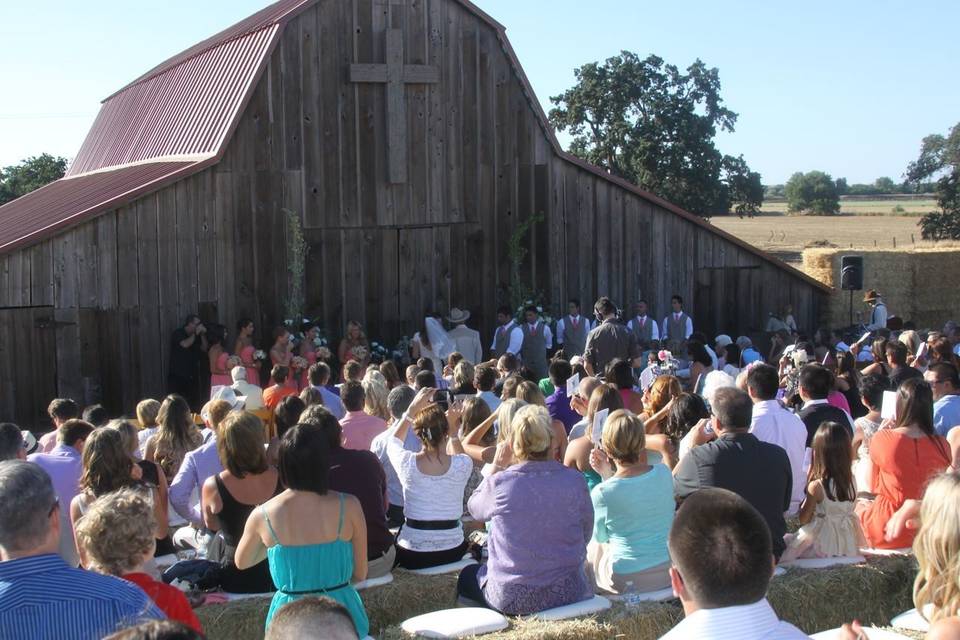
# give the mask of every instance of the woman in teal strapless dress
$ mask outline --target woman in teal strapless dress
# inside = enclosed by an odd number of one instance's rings
[[[319,426],[301,423],[285,433],[280,446],[280,480],[288,488],[251,513],[235,555],[236,566],[242,570],[267,558],[273,580],[277,588],[265,621],[268,628],[277,611],[287,603],[308,596],[326,596],[344,605],[350,614],[359,637],[367,637],[369,630],[369,622],[362,602],[352,583],[366,579],[366,527],[359,501],[352,496],[327,490],[329,435]],[[337,523],[335,534],[331,525]]]

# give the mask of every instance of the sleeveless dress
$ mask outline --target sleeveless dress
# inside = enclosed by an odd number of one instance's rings
[[[856,502],[831,500],[825,491],[824,499],[816,506],[813,520],[799,529],[796,537],[790,546],[792,547],[812,543],[814,557],[850,557],[859,555],[859,549],[866,544],[859,520],[854,511]]]
[[[266,550],[271,574],[278,589],[272,600],[266,619],[267,629],[276,612],[284,605],[306,595],[330,597],[344,605],[350,614],[360,638],[367,637],[369,630],[369,622],[362,602],[357,592],[350,583],[353,571],[353,546],[351,542],[339,539],[344,515],[344,495],[339,493],[340,503],[337,539],[326,543],[287,546],[280,543],[264,508],[260,508],[271,535],[276,544]]]
[[[233,384],[231,374],[222,374],[212,373],[211,378],[211,387],[222,386],[229,386]],[[230,355],[224,350],[216,359],[216,368],[223,370],[227,370]]]
[[[220,587],[231,593],[260,593],[276,591],[270,572],[269,563],[265,560],[245,570],[238,569],[230,557],[231,561],[225,564],[220,579]],[[221,527],[221,535],[228,546],[235,550],[242,535],[247,518],[256,506],[242,503],[235,499],[224,484],[219,474],[213,475],[223,507],[218,515]],[[279,494],[282,489],[279,479],[273,495]]]
[[[261,386],[259,363],[254,358],[254,354],[256,349],[251,345],[243,348],[239,354],[243,365],[246,369],[247,375],[246,381],[250,384],[257,386]]]

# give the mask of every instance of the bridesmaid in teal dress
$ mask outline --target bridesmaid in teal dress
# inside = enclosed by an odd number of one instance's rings
[[[304,596],[327,596],[343,604],[352,616],[359,638],[368,636],[369,623],[362,601],[352,584],[367,578],[366,525],[359,501],[355,497],[327,490],[329,442],[325,433],[316,425],[300,424],[288,430],[282,438],[279,451],[280,480],[287,489],[251,512],[235,554],[235,563],[241,571],[267,558],[273,580],[277,589],[265,621],[268,628],[275,613],[284,605]]]

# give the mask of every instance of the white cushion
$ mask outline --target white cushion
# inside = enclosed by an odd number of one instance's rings
[[[929,630],[929,622],[921,616],[920,612],[915,608],[907,611],[895,617],[891,621],[891,626],[895,628],[915,631],[925,633]]]
[[[510,626],[507,618],[495,611],[485,608],[470,607],[441,610],[414,617],[404,621],[401,626],[405,632],[418,636],[430,638],[458,638],[466,636],[478,635],[504,629]]]
[[[866,559],[862,556],[855,556],[851,557],[837,557],[815,558],[800,558],[785,566],[790,566],[802,569],[822,569],[840,565],[848,565],[865,563]]]
[[[889,631],[872,627],[864,629],[870,640],[910,640],[909,637]],[[809,636],[813,640],[837,640],[840,636],[841,628],[836,628],[829,630],[820,632]]]
[[[646,592],[627,594],[612,595],[608,594],[603,595],[611,601],[665,601],[676,597],[671,587],[661,590]]]
[[[375,578],[369,578],[354,584],[354,588],[358,591],[391,583],[394,579],[392,574],[389,573],[385,575]]]
[[[438,575],[457,572],[470,565],[477,564],[476,560],[471,556],[466,556],[465,558],[457,562],[445,564],[423,569],[410,570],[412,573],[420,575]]]
[[[274,596],[274,592],[255,593],[232,593],[224,592],[223,594],[227,599],[229,601],[241,600],[257,598],[271,598]]]
[[[888,556],[904,556],[913,555],[912,547],[905,547],[907,548],[891,549],[867,548],[861,548],[860,553],[865,555]]]
[[[533,614],[532,617],[541,620],[554,621],[568,619],[591,614],[606,610],[612,606],[610,600],[602,596],[594,595],[593,598],[579,602],[550,609]]]

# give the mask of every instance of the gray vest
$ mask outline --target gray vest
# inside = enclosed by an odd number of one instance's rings
[[[542,321],[538,321],[535,330],[531,333],[530,328],[528,323],[524,322],[521,326],[523,333],[523,339],[521,353],[523,363],[527,367],[541,378],[546,376],[548,371],[546,355],[546,342],[544,329],[545,325]]]
[[[688,317],[685,312],[681,312],[679,320],[675,318],[675,314],[671,312],[668,318],[667,335],[667,339],[685,341],[686,325]]]
[[[638,316],[635,316],[632,321],[632,331],[637,340],[638,343],[642,348],[646,348],[651,342],[653,333],[653,325],[656,321],[647,315],[642,327]]]
[[[585,317],[581,315],[575,327],[572,319],[569,315],[564,320],[564,341],[563,348],[565,356],[568,360],[574,356],[583,354],[588,333],[587,328],[587,321]]]
[[[516,328],[515,325],[510,325],[509,329],[505,326],[498,327],[495,334],[494,349],[494,354],[495,358],[499,358],[505,354],[509,345],[511,332]]]

